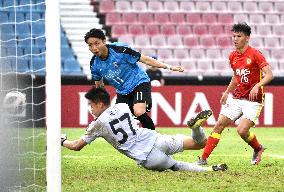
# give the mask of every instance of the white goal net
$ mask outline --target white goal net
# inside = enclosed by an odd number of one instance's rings
[[[56,175],[60,174],[60,146],[56,146],[60,143],[58,126],[60,123],[60,117],[54,120],[57,124],[56,130],[52,136],[52,130],[48,130],[48,116],[50,112],[47,101],[51,94],[49,84],[48,75],[50,67],[46,66],[46,61],[51,61],[50,59],[46,59],[46,55],[53,56],[52,54],[46,54],[48,50],[52,49],[46,42],[46,9],[48,2],[57,3],[55,0],[17,0],[0,0],[0,86],[1,90],[0,133],[0,191],[60,191],[60,185],[52,184],[58,190],[50,190],[51,183],[47,181],[52,177],[52,172],[48,172],[51,164],[48,158],[52,156],[57,172],[53,177],[61,182],[60,178]],[[2,102],[6,94],[13,91],[18,91],[26,95],[26,104],[24,108],[21,112],[13,113],[9,112]],[[54,83],[54,91],[58,91],[60,84],[56,75],[60,74],[60,66],[53,69],[58,71],[53,78],[58,81]],[[61,105],[57,101],[60,96],[60,89],[57,97],[53,96],[56,100],[50,100],[57,105],[51,106],[56,110]],[[52,58],[59,60],[51,65],[60,64],[60,46],[59,49],[59,57]],[[55,38],[60,44],[60,30]],[[55,152],[53,146],[49,146],[48,139],[55,144]],[[59,25],[59,21],[54,23]],[[55,34],[57,30],[53,28]],[[52,155],[56,152],[57,156]],[[58,111],[55,115],[58,115]]]

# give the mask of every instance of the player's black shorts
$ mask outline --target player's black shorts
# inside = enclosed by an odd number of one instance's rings
[[[146,82],[148,83],[143,83],[137,86],[133,91],[126,95],[117,94],[116,104],[117,103],[127,103],[129,106],[132,113],[133,113],[133,105],[137,103],[145,103],[146,101],[146,111],[148,112],[151,110],[152,106],[151,87],[150,83]]]

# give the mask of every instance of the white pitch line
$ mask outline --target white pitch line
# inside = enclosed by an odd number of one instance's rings
[[[284,159],[284,156],[282,155],[272,154],[268,154],[265,156],[268,156],[278,158]]]

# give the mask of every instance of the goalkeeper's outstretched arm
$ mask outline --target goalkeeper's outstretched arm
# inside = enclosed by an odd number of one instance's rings
[[[61,136],[61,145],[71,150],[78,151],[79,151],[84,147],[88,144],[81,138],[76,140],[71,141],[67,140],[67,139],[66,135],[62,135],[64,136]]]

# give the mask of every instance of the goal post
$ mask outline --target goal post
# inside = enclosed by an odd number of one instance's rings
[[[47,190],[49,192],[61,192],[61,147],[60,143],[61,125],[61,66],[60,31],[60,13],[59,0],[46,0],[45,26],[46,34],[46,109],[47,147],[46,168]]]

